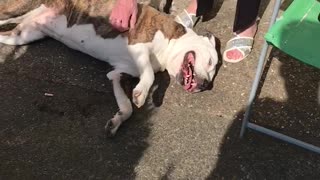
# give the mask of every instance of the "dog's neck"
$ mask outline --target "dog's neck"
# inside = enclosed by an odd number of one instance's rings
[[[153,40],[150,44],[149,42],[149,48],[152,51],[150,55],[151,61],[154,62],[156,61],[159,66],[160,70],[163,71],[166,69],[168,62],[169,62],[173,59],[172,58],[169,60],[170,55],[171,57],[172,51],[175,47],[175,39],[170,39],[172,40],[167,39],[161,31],[157,31],[155,35]]]
[[[185,27],[178,23],[171,17],[170,16],[160,12],[150,6],[139,4],[138,7],[138,15],[137,22],[135,28],[136,29],[130,30],[126,33],[125,33],[128,38],[129,45],[139,43],[145,43],[152,42],[156,37],[155,38],[156,33],[160,31],[164,36],[165,38],[170,40],[174,39],[178,39],[186,33]]]
[[[166,69],[170,72],[173,72],[168,69],[171,66],[175,67],[177,66],[171,64],[180,64],[182,59],[178,56],[184,51],[186,51],[185,47],[186,48],[190,41],[190,37],[193,37],[195,32],[190,29],[186,29],[186,33],[181,36],[180,38],[176,39],[170,39],[166,38],[164,34],[160,31],[157,31],[152,42],[148,44],[154,56],[150,58],[156,58],[152,60],[154,61],[152,62],[157,61],[157,64],[161,66],[159,67],[162,71]]]

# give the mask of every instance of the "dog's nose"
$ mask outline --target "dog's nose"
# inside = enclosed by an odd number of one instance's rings
[[[200,90],[203,91],[208,89],[209,85],[209,81],[205,79],[204,81],[203,79],[203,82],[199,87]]]

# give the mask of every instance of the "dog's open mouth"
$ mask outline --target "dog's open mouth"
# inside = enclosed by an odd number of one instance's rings
[[[184,58],[184,59],[181,70],[182,71],[182,75],[183,79],[181,79],[181,82],[183,86],[186,91],[193,92],[193,90],[197,87],[197,83],[195,80],[195,74],[194,70],[195,62],[195,53],[192,51],[188,51],[190,52],[187,52]]]

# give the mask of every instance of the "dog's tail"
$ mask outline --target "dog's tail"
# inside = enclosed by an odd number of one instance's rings
[[[24,19],[28,18],[28,17],[37,15],[37,10],[36,10],[41,4],[41,0],[17,0],[13,1],[9,0],[4,0],[0,2],[0,26],[10,24],[17,24],[21,23]]]
[[[42,9],[45,8],[44,5],[41,5],[40,7],[29,12],[23,15],[17,17],[11,18],[4,20],[0,20],[0,26],[8,24],[17,24],[21,23],[24,19],[31,17],[33,17],[37,16]]]
[[[8,19],[4,20],[0,20],[0,26],[6,25],[9,24],[18,24],[22,22],[26,17],[28,13],[27,14],[13,18]]]

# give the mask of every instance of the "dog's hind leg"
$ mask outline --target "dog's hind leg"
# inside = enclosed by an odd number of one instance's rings
[[[12,24],[18,24],[22,22],[28,18],[30,18],[35,17],[41,13],[45,10],[45,6],[43,5],[41,5],[41,6],[23,15],[17,17],[11,18],[4,20],[0,20],[0,26],[3,25],[14,23]]]
[[[40,16],[46,9],[44,5],[41,5],[40,7],[29,12],[22,16],[5,20],[0,21],[0,25],[3,25],[11,23],[20,23],[13,30],[5,32],[0,32],[0,43],[6,44],[9,45],[22,45],[27,44],[33,41],[41,39],[45,37],[45,34],[39,29],[40,25],[36,23],[37,19],[35,18]]]
[[[41,39],[45,37],[45,34],[41,32],[41,31],[34,27],[27,27],[23,28],[17,27],[16,28],[10,31],[4,32],[0,32],[0,43],[6,44],[9,45],[24,45],[37,40]]]
[[[120,82],[121,78],[121,74],[116,71],[112,71],[107,74],[107,77],[111,80],[112,80],[113,87],[113,91],[119,108],[119,110],[114,116],[112,119],[108,120],[105,126],[105,129],[108,136],[114,136],[120,125],[132,115],[132,106],[130,101],[126,94],[121,86]]]
[[[23,20],[29,16],[29,13],[25,14],[24,15],[13,18],[8,19],[4,20],[0,20],[0,27],[1,25],[12,24],[18,24],[22,22]]]

